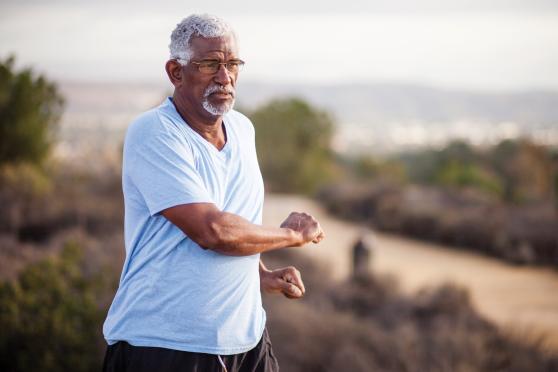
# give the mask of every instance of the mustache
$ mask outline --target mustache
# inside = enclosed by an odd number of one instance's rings
[[[235,95],[235,91],[234,89],[235,88],[216,85],[211,85],[205,90],[204,94],[204,98],[206,98],[210,95],[214,93],[223,93],[230,94],[234,99]]]

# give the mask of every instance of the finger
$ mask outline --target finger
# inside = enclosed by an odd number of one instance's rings
[[[302,294],[306,293],[305,292],[305,287],[303,282],[301,276],[300,272],[295,268],[293,267],[288,267],[286,272],[284,276],[284,277],[286,281],[295,285],[301,290]]]
[[[320,231],[312,241],[313,243],[317,243],[321,241],[322,239],[322,232]]]
[[[292,298],[297,298],[302,297],[303,293],[300,288],[295,285],[295,284],[288,282],[284,280],[281,280],[280,286],[282,293],[284,293],[287,297]]]
[[[311,241],[314,243],[319,243],[321,241],[325,238],[325,233],[321,229],[320,227],[320,231],[318,235]]]

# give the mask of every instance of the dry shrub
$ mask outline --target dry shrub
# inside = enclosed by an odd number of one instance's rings
[[[58,253],[62,246],[68,241],[78,242],[84,249],[91,270],[106,266],[117,273],[121,270],[123,259],[123,201],[119,171],[107,168],[98,173],[77,169],[67,164],[50,164],[48,169],[40,169],[27,166],[4,168],[0,176],[0,200],[6,213],[0,214],[0,279],[13,278],[27,264]],[[33,180],[32,184],[25,183],[24,180]]]
[[[545,371],[558,370],[557,358],[543,352],[539,342],[520,342],[501,331],[478,315],[472,306],[467,291],[451,285],[425,289],[414,296],[405,296],[399,293],[395,279],[372,275],[340,283],[332,282],[327,268],[302,255],[285,250],[265,255],[264,260],[269,267],[279,267],[294,264],[302,271],[307,290],[306,298],[294,302],[280,296],[264,296],[274,348],[284,371],[451,371]],[[37,240],[32,239],[22,242],[19,233],[26,224],[19,225],[15,232],[5,232],[0,238],[0,270],[3,279],[13,276],[26,264],[50,254],[57,254],[68,240],[83,246],[85,266],[81,267],[84,277],[97,276],[108,280],[104,294],[98,294],[96,300],[100,307],[107,308],[114,294],[123,260],[122,217],[122,198],[118,174],[109,174],[101,177],[66,169],[56,174],[53,182],[54,192],[26,216],[25,221],[35,221],[41,226],[48,226],[46,236]],[[399,212],[394,191],[385,191],[390,197],[383,202],[370,198],[381,210],[389,210],[395,218]],[[367,218],[366,214],[370,210],[362,209],[360,213]],[[100,330],[100,323],[93,326]]]
[[[517,337],[511,337],[480,316],[471,304],[469,293],[464,289],[451,284],[423,289],[412,296],[406,296],[400,293],[393,279],[372,275],[364,276],[341,283],[333,282],[327,272],[303,255],[293,251],[281,251],[265,255],[264,259],[269,267],[280,267],[293,264],[301,270],[307,289],[306,297],[296,301],[277,296],[265,296],[269,327],[274,349],[283,370],[291,372],[305,371],[459,371],[549,371],[558,369],[558,356],[546,353],[539,342],[528,341],[520,342]]]
[[[461,248],[474,250],[518,264],[530,264],[558,266],[558,236],[555,229],[558,224],[558,215],[550,202],[535,202],[518,205],[505,204],[475,193],[470,190],[445,190],[415,185],[404,188],[398,185],[380,184],[357,185],[343,184],[326,188],[318,195],[318,199],[335,215],[351,220],[364,222],[380,230],[403,234],[425,240],[434,241]]]

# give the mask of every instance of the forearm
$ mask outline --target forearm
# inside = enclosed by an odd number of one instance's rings
[[[246,256],[281,248],[299,246],[311,242],[318,243],[324,236],[318,222],[308,214],[294,212],[290,214],[280,227],[268,227],[254,224],[239,215],[221,211],[212,203],[192,203],[171,207],[161,212],[162,215],[179,228],[191,239],[205,249],[210,249],[225,255],[238,256]]]
[[[253,224],[241,217],[234,214],[224,212],[220,212],[217,216],[212,216],[208,224],[208,231],[204,239],[200,245],[205,248],[213,250],[221,254],[235,256],[242,256],[251,255],[277,249],[302,245],[304,242],[300,233],[288,228],[269,227]]]

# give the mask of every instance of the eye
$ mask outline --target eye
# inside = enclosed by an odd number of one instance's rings
[[[232,60],[228,62],[227,63],[227,69],[232,72],[237,72],[241,69],[244,64],[244,62],[240,60]]]
[[[212,60],[208,60],[206,61],[202,61],[200,62],[200,66],[204,68],[218,68],[219,62],[220,61]]]

